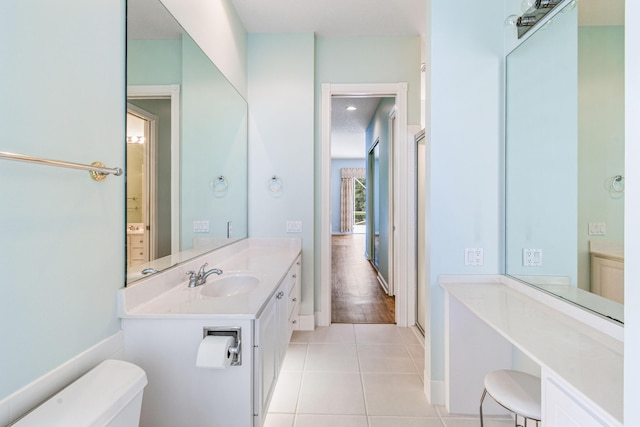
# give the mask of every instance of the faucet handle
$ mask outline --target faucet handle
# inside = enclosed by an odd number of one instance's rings
[[[187,272],[186,271],[186,275],[189,275],[191,279],[192,278],[195,278],[196,273],[194,272],[196,271],[191,270]]]
[[[198,274],[201,275],[203,275],[205,273],[205,269],[208,265],[208,263],[204,263],[201,267]]]

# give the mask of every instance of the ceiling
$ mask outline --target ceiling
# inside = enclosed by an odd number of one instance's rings
[[[426,0],[252,0],[231,0],[247,31],[251,33],[300,32],[312,32],[319,36],[401,36],[424,35],[426,27]]]

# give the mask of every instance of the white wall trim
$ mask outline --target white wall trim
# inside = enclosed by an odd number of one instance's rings
[[[328,327],[331,323],[331,246],[330,187],[331,165],[331,96],[384,96],[395,97],[396,107],[396,136],[394,140],[394,195],[397,209],[394,218],[396,232],[394,245],[397,263],[394,269],[394,277],[396,300],[396,323],[403,328],[415,324],[415,313],[408,314],[415,311],[415,292],[409,293],[409,281],[415,266],[415,251],[410,253],[410,248],[415,246],[409,232],[415,225],[415,216],[411,208],[414,198],[409,189],[410,182],[416,178],[411,176],[409,159],[411,155],[408,145],[407,112],[407,83],[362,84],[322,84],[321,97],[321,170],[320,265],[321,308],[317,315],[317,325]],[[411,287],[415,290],[415,284]]]
[[[444,381],[429,380],[426,374],[426,369],[425,371],[424,392],[427,399],[430,404],[434,406],[445,406],[445,385]]]
[[[4,426],[14,422],[45,401],[65,387],[76,380],[106,359],[123,359],[124,331],[120,331],[72,358],[0,401],[0,425]]]
[[[298,321],[297,326],[293,329],[297,330],[308,331],[313,331],[315,328],[315,316],[316,315],[313,314],[309,315],[299,315],[298,317]]]
[[[127,98],[136,99],[170,98],[171,102],[171,253],[174,254],[180,251],[180,85],[132,85],[127,87]]]

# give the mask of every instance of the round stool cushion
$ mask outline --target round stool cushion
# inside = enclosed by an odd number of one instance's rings
[[[541,380],[537,377],[523,372],[511,370],[498,370],[488,373],[485,377],[484,384],[488,394],[498,403],[515,413],[525,417],[537,420],[541,420]]]

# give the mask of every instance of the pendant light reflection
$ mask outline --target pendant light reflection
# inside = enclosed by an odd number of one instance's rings
[[[273,197],[281,197],[284,187],[284,182],[281,177],[276,176],[278,175],[274,175],[270,177],[267,183],[267,187],[269,194]]]
[[[224,197],[228,192],[228,183],[225,177],[221,175],[217,176],[219,177],[213,179],[210,184],[215,197],[220,198]]]

